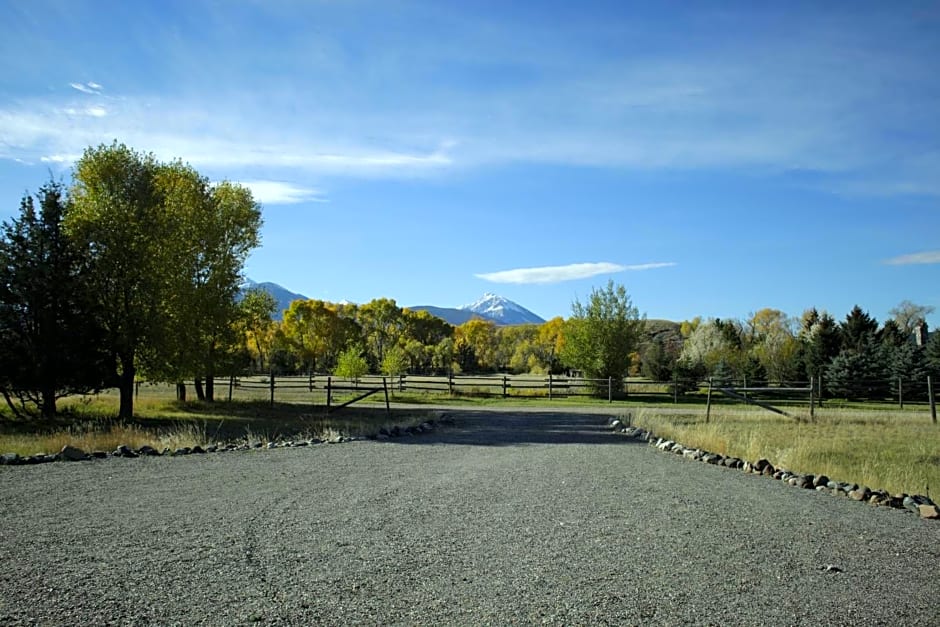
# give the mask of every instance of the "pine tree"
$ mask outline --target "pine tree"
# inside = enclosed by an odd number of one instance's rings
[[[62,226],[68,204],[61,184],[51,181],[42,187],[37,195],[39,210],[30,196],[23,197],[18,218],[3,224],[0,241],[0,377],[3,393],[11,407],[10,393],[39,407],[44,418],[56,414],[56,398],[67,394],[84,393],[104,387],[109,357],[103,348],[102,333],[88,285],[88,273],[83,252],[67,236]]]
[[[865,313],[857,304],[846,317],[846,319],[841,326],[843,345],[843,349],[860,350],[863,345],[873,341],[877,338],[878,328],[877,320],[873,318],[866,312]]]

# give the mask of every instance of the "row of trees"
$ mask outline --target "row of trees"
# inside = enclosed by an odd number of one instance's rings
[[[540,325],[497,326],[492,322],[476,318],[455,327],[427,312],[399,308],[394,300],[381,298],[363,305],[339,304],[316,300],[294,300],[279,323],[273,320],[275,304],[269,294],[259,290],[249,290],[241,304],[253,313],[246,337],[247,346],[257,371],[300,372],[331,372],[341,375],[351,374],[349,364],[361,364],[366,370],[388,374],[505,371],[539,373],[558,372],[567,367],[578,368],[593,377],[621,376],[627,372],[643,330],[643,322],[623,287],[609,283],[606,288],[595,290],[586,304],[575,303],[572,317],[566,321],[559,317]]]
[[[883,326],[857,305],[840,323],[827,313],[809,309],[797,320],[776,309],[762,309],[746,320],[696,319],[681,323],[644,320],[622,286],[611,284],[592,291],[587,303],[574,302],[570,319],[555,318],[543,324],[500,327],[479,318],[455,327],[425,312],[400,309],[393,300],[379,299],[361,306],[311,300],[293,302],[279,324],[268,319],[250,332],[250,347],[256,368],[286,372],[332,372],[348,376],[365,370],[388,374],[499,371],[521,373],[545,373],[576,369],[591,379],[641,374],[656,381],[696,381],[709,377],[719,380],[804,381],[824,374],[829,391],[842,396],[885,396],[898,379],[921,382],[928,373],[940,374],[940,336],[934,335],[926,345],[914,341],[916,331],[926,338],[925,318],[933,309],[904,301]],[[264,299],[265,294],[254,294],[245,299]]]
[[[829,392],[842,397],[881,397],[897,392],[897,381],[923,381],[928,374],[940,375],[940,336],[934,334],[928,339],[925,318],[934,308],[904,301],[891,312],[893,317],[882,324],[856,305],[840,323],[827,312],[809,308],[800,319],[790,318],[780,310],[763,309],[745,321],[715,319],[706,321],[697,318],[674,329],[660,329],[643,345],[642,373],[656,380],[712,377],[718,380],[735,380],[803,381],[823,375]]]
[[[3,224],[0,240],[0,390],[13,410],[18,411],[10,396],[38,404],[44,416],[53,415],[58,397],[114,386],[120,389],[120,417],[132,417],[134,385],[139,376],[168,382],[194,378],[207,383],[203,395],[211,399],[215,374],[233,368],[244,352],[238,330],[244,319],[237,298],[245,258],[258,243],[262,212],[247,188],[227,182],[213,184],[191,167],[179,161],[164,163],[116,142],[88,149],[74,166],[70,188],[53,181],[43,186],[35,197],[23,197],[18,217]]]

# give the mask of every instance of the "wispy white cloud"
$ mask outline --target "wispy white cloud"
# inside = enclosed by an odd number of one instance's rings
[[[298,186],[287,182],[255,180],[256,181],[239,181],[240,184],[250,189],[255,199],[263,204],[271,205],[286,204],[296,204],[306,202],[312,202],[323,203],[328,201],[319,190]]]
[[[890,265],[907,265],[930,264],[940,264],[940,250],[936,251],[929,251],[911,254],[903,255],[886,260],[884,263]]]
[[[100,84],[93,82],[79,83],[73,82],[68,84],[75,90],[92,95],[100,94],[103,88]]]
[[[655,262],[651,263],[637,264],[623,266],[623,270],[628,271],[642,271],[676,266],[677,262]]]
[[[70,116],[76,116],[105,117],[108,113],[107,109],[101,106],[93,106],[80,109],[70,107],[63,109],[64,113]]]
[[[54,154],[40,157],[40,162],[45,163],[65,164],[66,165],[73,163],[82,155],[79,154]]]
[[[598,262],[594,263],[579,263],[560,266],[551,266],[515,269],[488,273],[474,274],[478,278],[497,283],[526,284],[550,284],[593,277],[598,275],[616,273],[627,271],[639,271],[674,266],[675,262],[662,262],[631,265],[624,265],[607,262]]]
[[[308,174],[371,177],[418,175],[453,166],[454,143],[446,139],[414,145],[415,140],[405,141],[379,134],[376,138],[363,138],[341,132],[331,132],[327,124],[317,127],[267,124],[270,113],[245,114],[240,111],[210,110],[198,103],[169,103],[122,98],[111,106],[88,105],[80,101],[60,105],[39,101],[4,109],[0,104],[0,158],[64,162],[64,155],[80,155],[85,148],[117,139],[139,150],[153,153],[160,159],[181,159],[211,174],[243,176],[240,172],[276,169],[291,171],[278,174],[278,178],[290,179],[300,170]],[[244,129],[233,135],[232,128]]]

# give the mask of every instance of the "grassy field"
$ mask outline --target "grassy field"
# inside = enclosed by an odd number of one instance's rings
[[[824,474],[835,480],[857,483],[895,493],[899,492],[940,495],[940,426],[933,424],[928,411],[923,409],[898,411],[885,409],[829,408],[817,409],[815,422],[805,416],[799,421],[755,408],[722,408],[713,411],[707,424],[703,410],[673,413],[648,407],[633,413],[633,424],[648,429],[658,436],[674,440],[688,446],[749,460],[768,459],[777,467],[808,474]]]
[[[135,449],[148,444],[159,450],[232,441],[266,442],[281,439],[327,439],[338,436],[357,436],[373,434],[384,426],[409,426],[428,420],[428,411],[394,409],[388,414],[383,405],[358,406],[326,415],[325,408],[299,403],[274,403],[253,400],[209,403],[193,401],[183,403],[167,399],[166,390],[142,388],[135,404],[135,419],[128,421],[117,421],[118,398],[116,394],[103,394],[60,401],[60,416],[54,421],[32,419],[17,420],[5,413],[0,419],[0,453],[12,452],[24,456],[39,453],[57,453],[66,443],[90,451],[110,451],[122,443]]]

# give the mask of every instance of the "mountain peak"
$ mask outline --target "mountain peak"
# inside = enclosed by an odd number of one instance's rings
[[[497,323],[507,325],[536,323],[540,324],[546,322],[542,318],[507,298],[488,292],[475,302],[458,308],[458,309],[475,313],[492,320]]]

